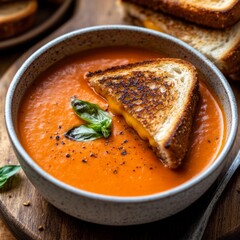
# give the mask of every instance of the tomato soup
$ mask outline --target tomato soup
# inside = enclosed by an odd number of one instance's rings
[[[54,66],[41,75],[27,91],[22,100],[18,117],[18,130],[21,143],[33,160],[43,169],[54,177],[74,187],[101,194],[120,196],[137,196],[158,193],[176,187],[194,177],[210,165],[215,160],[225,141],[225,125],[224,114],[215,96],[203,81],[200,81],[200,101],[194,123],[190,148],[182,166],[176,170],[166,169],[149,147],[148,143],[142,140],[133,129],[128,126],[122,117],[113,115],[113,127],[111,136],[107,140],[103,138],[87,142],[78,142],[67,139],[64,135],[68,130],[83,123],[75,114],[70,104],[71,97],[75,96],[79,99],[97,104],[105,110],[108,105],[105,99],[95,93],[89,85],[85,76],[87,72],[122,64],[160,57],[161,54],[147,50],[125,47],[115,47],[113,48],[104,48],[92,50],[67,58]]]

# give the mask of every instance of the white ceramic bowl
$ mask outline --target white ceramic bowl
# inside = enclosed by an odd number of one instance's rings
[[[226,157],[232,145],[235,138],[237,126],[237,111],[235,99],[228,82],[216,67],[202,55],[186,44],[179,40],[168,35],[138,27],[122,26],[102,26],[83,29],[66,34],[48,43],[33,54],[22,66],[16,74],[9,88],[6,99],[5,114],[6,124],[12,144],[21,165],[28,178],[45,199],[61,210],[71,215],[86,221],[103,224],[114,225],[126,225],[146,223],[164,218],[174,214],[187,207],[202,195],[211,185],[219,175],[224,166]],[[27,153],[22,146],[17,136],[16,131],[17,114],[20,101],[26,90],[38,76],[56,62],[69,55],[89,49],[106,46],[115,46],[124,45],[141,47],[162,52],[172,57],[177,57],[182,58],[191,62],[195,65],[207,80],[209,85],[218,96],[226,114],[227,130],[227,139],[224,147],[214,163],[203,172],[187,182],[173,189],[153,195],[132,197],[116,197],[97,194],[81,190],[68,185],[56,179],[47,173],[36,164]]]

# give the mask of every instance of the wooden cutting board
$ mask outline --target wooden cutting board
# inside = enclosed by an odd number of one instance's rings
[[[22,171],[19,174],[12,178],[0,192],[0,214],[18,240],[19,239],[41,239],[45,240],[64,239],[68,240],[85,239],[115,239],[113,240],[128,239],[134,240],[141,239],[180,239],[189,228],[191,224],[197,216],[205,207],[214,187],[214,186],[200,199],[186,210],[170,218],[149,224],[139,226],[119,227],[114,227],[98,225],[85,222],[74,218],[65,214],[54,207],[44,200],[30,183]],[[8,86],[17,70],[26,58],[35,50],[53,38],[67,32],[84,27],[89,26],[107,24],[124,24],[124,21],[114,0],[100,1],[102,0],[77,0],[74,13],[71,19],[55,32],[32,48],[13,64],[0,81],[0,166],[7,164],[18,164],[9,141],[5,127],[4,118],[4,104],[5,96]],[[236,174],[218,204],[211,218],[203,238],[212,240],[220,238],[229,239],[239,239],[240,234],[239,230],[240,220],[240,179]],[[234,90],[238,103],[240,103],[240,83],[232,82],[231,84]],[[240,139],[238,137],[228,159],[228,163],[233,159],[239,147]]]

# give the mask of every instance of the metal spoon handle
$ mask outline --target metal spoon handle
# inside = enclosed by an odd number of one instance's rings
[[[208,205],[203,214],[196,222],[191,228],[190,230],[184,238],[185,240],[189,239],[190,240],[201,240],[203,236],[206,227],[210,216],[219,198],[223,192],[229,181],[235,172],[238,168],[240,164],[240,150],[239,150],[234,160],[227,171],[218,184]]]

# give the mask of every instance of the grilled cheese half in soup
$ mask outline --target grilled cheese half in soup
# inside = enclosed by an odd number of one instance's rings
[[[170,168],[177,168],[182,162],[188,148],[194,115],[199,96],[199,88],[197,76],[197,72],[194,66],[188,62],[179,59],[167,58],[150,60],[111,68],[88,73],[87,76],[92,87],[94,87],[95,91],[107,99],[111,111],[116,114],[122,115],[128,124],[135,129],[141,138],[148,140],[152,148],[164,165]]]

